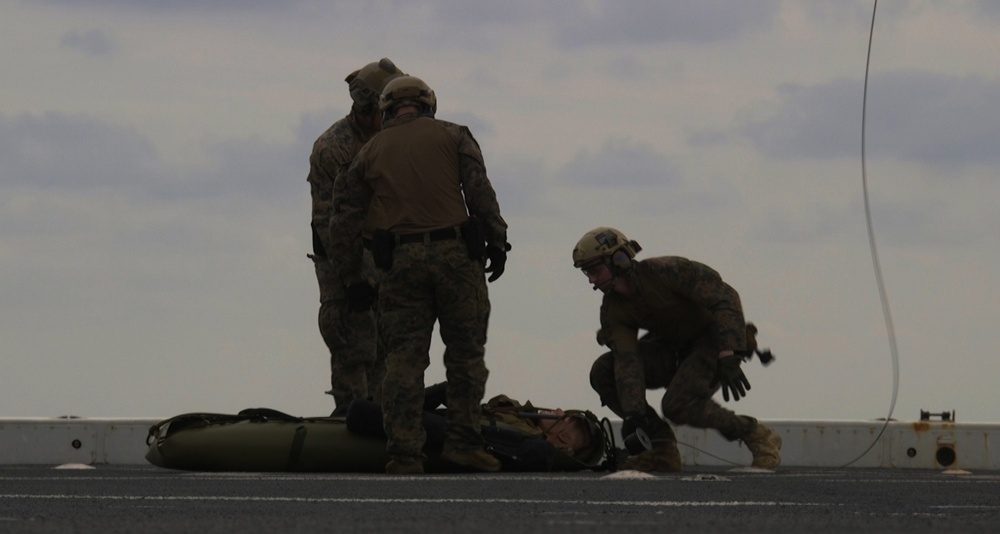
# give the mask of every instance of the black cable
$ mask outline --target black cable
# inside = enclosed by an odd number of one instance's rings
[[[862,183],[867,229],[874,270],[888,338],[889,340],[893,374],[893,388],[889,411],[879,432],[869,446],[855,458],[839,467],[847,467],[856,462],[866,455],[882,437],[892,417],[898,394],[899,371],[898,354],[895,332],[892,319],[890,307],[878,257],[871,214],[867,183],[866,160],[866,126],[868,83],[872,45],[874,32],[875,16],[877,9],[877,0],[874,0],[866,61],[863,96],[861,132],[861,149]],[[732,465],[742,465],[708,452],[690,444],[679,442],[679,445],[684,445],[692,449]],[[614,448],[613,436],[610,446],[606,443],[606,451]]]
[[[875,276],[889,342],[892,361],[893,379],[893,391],[888,414],[880,431],[868,448],[857,457],[840,467],[846,467],[856,462],[868,453],[881,438],[891,420],[898,394],[899,371],[898,354],[895,334],[887,295],[878,257],[872,221],[868,191],[866,165],[866,121],[868,82],[877,0],[874,1],[865,73],[863,99],[861,148],[862,182],[867,229]]]
[[[888,414],[879,432],[869,446],[859,456],[839,467],[847,467],[856,462],[869,453],[883,435],[892,417],[898,393],[899,372],[898,353],[891,313],[877,252],[871,214],[867,183],[866,160],[866,126],[868,83],[877,1],[874,1],[866,62],[863,95],[861,145],[862,183],[867,229],[874,270],[890,346],[893,375],[893,390]],[[733,465],[741,465],[708,452],[686,443],[679,443],[704,454]]]

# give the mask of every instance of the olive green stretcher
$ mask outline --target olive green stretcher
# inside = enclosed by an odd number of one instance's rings
[[[347,417],[341,416],[299,418],[266,408],[245,410],[237,414],[197,413],[182,414],[159,422],[151,427],[147,439],[148,450],[145,457],[151,464],[165,468],[196,471],[383,473],[388,460],[385,438],[369,431],[361,432],[349,430]],[[575,471],[599,468],[603,455],[603,447],[582,457],[552,447],[536,436],[527,436],[514,426],[493,420],[482,426],[487,449],[501,460],[503,471]],[[444,418],[425,412],[425,427],[428,433],[428,445],[423,449],[428,458],[424,468],[430,473],[456,471],[455,467],[440,459],[440,440],[434,436],[443,436]],[[591,425],[595,439],[604,441],[604,431],[600,426]],[[490,436],[502,436],[505,440],[497,441]]]

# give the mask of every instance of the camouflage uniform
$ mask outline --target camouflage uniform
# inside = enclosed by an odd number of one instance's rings
[[[384,374],[384,359],[377,349],[375,319],[372,312],[348,313],[346,306],[345,289],[339,273],[341,265],[326,253],[332,250],[329,223],[332,211],[334,182],[337,175],[346,171],[350,163],[367,139],[351,114],[335,123],[315,141],[310,160],[310,172],[307,179],[311,186],[312,206],[313,259],[320,290],[319,328],[324,341],[330,351],[331,387],[330,393],[334,398],[338,410],[344,410],[354,398],[380,400],[382,378]]]
[[[422,449],[426,436],[420,420],[424,394],[424,372],[429,364],[429,349],[435,321],[439,321],[446,366],[448,422],[445,450],[472,450],[483,446],[479,432],[480,406],[488,374],[484,359],[490,305],[482,260],[472,260],[457,229],[472,214],[484,223],[487,243],[506,248],[506,222],[502,219],[494,190],[487,176],[480,147],[466,127],[425,116],[406,115],[383,123],[383,130],[361,150],[348,172],[337,177],[332,228],[336,251],[345,258],[345,282],[358,280],[363,233],[386,228],[398,237],[422,236],[419,242],[396,244],[390,270],[380,271],[379,326],[387,347],[387,371],[383,389],[383,410],[389,457],[405,465],[424,461]],[[430,240],[433,232],[450,234],[449,238]]]
[[[662,423],[645,400],[645,389],[667,388],[661,406],[664,417],[676,424],[716,429],[728,440],[744,439],[756,428],[756,419],[727,410],[711,398],[720,387],[716,379],[719,352],[726,350],[741,352],[747,350],[747,334],[738,293],[721,279],[717,272],[703,264],[679,257],[658,257],[634,262],[633,267],[626,273],[634,291],[632,297],[610,292],[605,295],[601,310],[601,329],[598,333],[598,341],[612,350],[597,359],[592,368],[590,378],[592,386],[611,410],[623,418],[644,417],[654,425],[650,430],[664,438],[674,437],[667,424]],[[648,330],[648,334],[637,340],[639,329]]]

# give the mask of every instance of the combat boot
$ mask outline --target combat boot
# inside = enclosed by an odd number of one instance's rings
[[[651,437],[652,448],[637,455],[628,457],[624,463],[621,469],[647,472],[681,472],[683,464],[674,433],[669,427],[664,427]]]
[[[408,475],[417,475],[424,474],[424,469],[423,462],[417,461],[405,461],[392,459],[388,462],[385,469],[387,474]]]
[[[780,454],[780,450],[782,443],[781,436],[758,422],[754,429],[743,441],[751,452],[753,456],[752,466],[767,469],[773,469],[779,466],[781,461]]]
[[[441,458],[447,461],[460,466],[477,471],[490,472],[496,472],[500,470],[501,466],[500,461],[480,447],[471,449],[449,449],[442,453]]]

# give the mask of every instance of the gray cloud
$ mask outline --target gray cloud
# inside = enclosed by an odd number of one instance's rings
[[[443,28],[451,28],[455,31],[472,26],[505,26],[522,24],[539,16],[550,2],[471,2],[464,0],[439,0],[430,4],[430,8],[433,12],[433,19],[438,21]],[[429,3],[422,3],[421,8],[427,7]],[[409,4],[403,1],[400,6]]]
[[[973,9],[974,9],[989,19],[989,22],[994,22],[1000,19],[1000,3],[998,3],[993,0],[979,0],[972,2]]]
[[[684,42],[701,43],[735,39],[746,33],[766,28],[774,21],[780,5],[779,0],[757,0],[734,3],[724,0],[705,0],[698,2],[645,0],[625,3],[608,1],[585,3],[572,0],[496,2],[470,2],[451,0],[415,3],[398,1],[374,2],[322,2],[315,0],[276,2],[261,0],[222,0],[211,2],[192,0],[161,1],[153,0],[47,0],[53,4],[72,9],[100,9],[118,12],[145,12],[173,17],[237,17],[235,24],[256,24],[252,16],[277,14],[297,22],[294,31],[298,36],[330,31],[339,26],[341,31],[350,31],[350,27],[377,27],[390,18],[412,21],[402,31],[412,36],[411,41],[432,46],[434,50],[444,50],[459,46],[467,52],[483,52],[509,46],[512,41],[549,38],[561,46],[571,48],[601,45],[628,45]],[[378,47],[377,31],[369,34],[373,47]]]
[[[761,214],[759,219],[747,221],[751,228],[750,233],[756,242],[772,244],[791,243],[807,243],[813,245],[828,242],[832,239],[840,237],[847,231],[859,229],[863,224],[863,209],[857,204],[846,206],[826,203],[820,198],[801,198],[798,204],[774,207]]]
[[[25,185],[35,187],[54,187],[80,190],[105,187],[134,188],[151,181],[161,180],[164,176],[157,153],[150,142],[130,128],[122,128],[90,117],[70,116],[55,112],[50,112],[40,116],[27,114],[12,118],[0,114],[0,159],[4,162],[1,170],[5,185]]]
[[[505,218],[511,223],[511,214],[526,215],[537,213],[538,203],[545,195],[550,176],[545,172],[542,162],[537,160],[527,160],[515,155],[493,159],[487,158],[486,164],[489,177],[496,193]]]
[[[171,12],[194,11],[211,11],[220,12],[236,10],[249,11],[284,9],[304,2],[296,0],[288,0],[284,2],[275,2],[268,0],[215,0],[208,2],[196,0],[44,0],[50,4],[59,5],[81,9],[102,8],[148,10]]]
[[[309,193],[306,178],[309,171],[308,159],[314,139],[308,140],[301,139],[292,144],[274,144],[252,139],[233,139],[218,143],[208,148],[211,164],[208,168],[194,171],[186,182],[176,189],[171,188],[171,192],[178,195],[203,197],[244,198],[250,197],[275,203],[296,201]],[[315,134],[317,138],[322,130]]]
[[[119,127],[91,117],[71,116],[52,112],[39,116],[26,114],[12,119],[0,114],[0,159],[5,163],[0,171],[4,187],[59,190],[63,194],[79,191],[111,190],[131,197],[170,202],[178,199],[245,198],[265,199],[269,202],[292,202],[308,194],[306,179],[312,142],[336,119],[323,119],[303,116],[298,138],[291,144],[274,144],[255,139],[228,139],[206,147],[210,164],[204,168],[188,168],[162,161],[150,141],[132,129]]]
[[[862,96],[862,85],[858,80],[839,79],[818,86],[782,85],[777,88],[779,102],[777,109],[770,117],[758,120],[751,119],[741,129],[750,139],[758,150],[770,156],[782,158],[821,158],[840,157],[857,154],[859,150]]]
[[[874,73],[869,83],[867,127],[867,153],[870,158],[894,158],[934,165],[946,163],[967,164],[992,163],[1000,157],[1000,82],[979,77],[960,78],[920,72]],[[863,91],[863,81],[839,79],[817,86],[785,85],[778,89],[779,104],[776,112],[764,119],[749,121],[740,129],[762,153],[779,158],[833,158],[855,156],[860,152]]]
[[[104,31],[96,29],[93,29],[83,32],[76,30],[70,32],[63,35],[59,43],[65,47],[78,50],[89,56],[98,57],[107,57],[113,55],[117,48],[116,43]]]
[[[580,185],[621,188],[669,185],[677,180],[677,172],[666,158],[649,145],[629,140],[619,139],[609,139],[595,152],[584,150],[557,172],[556,177],[559,181]]]
[[[960,78],[917,72],[898,72],[875,78],[870,83],[869,106],[869,123],[872,155],[876,157],[882,155],[937,165],[944,163],[971,164],[996,162],[1000,157],[1000,81],[974,77]]]
[[[701,43],[735,39],[746,33],[766,28],[774,21],[781,3],[770,0],[761,0],[750,2],[733,2],[725,0],[707,0],[696,2],[680,1],[646,0],[641,2],[598,2],[592,10],[586,8],[587,4],[575,3],[577,10],[568,10],[564,13],[566,22],[557,27],[556,41],[563,46],[574,47],[578,46],[675,42],[690,42]]]

